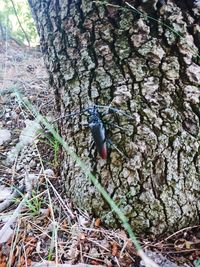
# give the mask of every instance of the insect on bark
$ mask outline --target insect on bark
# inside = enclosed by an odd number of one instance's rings
[[[89,116],[88,120],[89,126],[91,130],[92,135],[96,145],[97,150],[103,160],[107,158],[107,154],[106,135],[106,131],[103,123],[101,119],[98,111],[95,105],[94,107],[90,109],[90,107],[88,110]]]
[[[112,143],[112,141],[107,138],[105,124],[102,119],[103,116],[109,114],[110,112],[115,113],[117,113],[123,115],[132,120],[134,118],[126,113],[118,109],[114,108],[110,106],[97,105],[93,105],[93,106],[82,110],[82,111],[78,112],[74,112],[63,117],[66,117],[71,117],[79,115],[86,113],[88,113],[88,124],[92,134],[93,139],[95,143],[97,150],[100,155],[102,159],[106,159],[108,154],[107,143],[111,144],[122,156],[126,156]],[[107,111],[104,112],[99,112],[99,109],[103,109]],[[114,126],[122,130],[126,130],[116,125]],[[58,119],[64,118],[62,117]]]

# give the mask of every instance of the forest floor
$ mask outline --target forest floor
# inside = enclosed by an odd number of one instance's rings
[[[60,266],[67,267],[71,266],[82,267],[86,266],[129,267],[144,266],[126,233],[121,229],[111,229],[105,228],[99,219],[90,216],[72,205],[71,200],[66,197],[58,171],[60,151],[59,143],[38,123],[37,118],[23,102],[28,99],[40,114],[50,119],[57,117],[53,109],[54,103],[53,93],[48,87],[48,78],[40,51],[32,50],[20,46],[11,40],[10,42],[0,44],[0,161],[0,267],[8,266],[13,267],[36,266]],[[161,267],[192,266],[200,267],[200,236],[199,231],[200,225],[193,227],[189,227],[169,236],[157,238],[152,236],[147,239],[139,237],[140,242],[147,255],[153,259]],[[19,90],[24,98],[17,94]]]

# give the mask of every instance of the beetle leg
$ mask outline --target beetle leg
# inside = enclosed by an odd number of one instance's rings
[[[120,150],[118,148],[110,139],[105,140],[108,142],[106,143],[108,143],[116,149],[120,155],[126,158],[128,157]]]
[[[109,125],[113,127],[117,128],[123,131],[128,131],[128,129],[121,127],[118,125],[114,123],[106,122],[104,122],[105,125]]]

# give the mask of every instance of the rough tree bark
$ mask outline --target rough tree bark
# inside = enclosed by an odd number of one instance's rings
[[[200,139],[199,126],[200,110],[199,106],[200,96],[200,68],[196,55],[200,44],[199,9],[187,4],[187,1],[149,1],[141,5],[142,1],[130,0],[130,4],[165,23],[178,32],[179,37],[171,30],[155,21],[136,14],[121,0],[106,1],[114,6],[101,1],[81,0],[29,0],[37,25],[41,40],[41,47],[50,78],[50,84],[54,89],[58,111],[62,116],[76,110],[80,110],[89,106],[93,103],[105,105],[112,105],[132,115],[134,119],[130,120],[124,116],[110,114],[109,119],[128,130],[124,131],[113,127],[108,133],[113,142],[127,157],[123,157],[112,147],[106,161],[101,159],[91,145],[92,139],[88,128],[83,125],[87,120],[85,115],[62,119],[61,130],[62,135],[67,142],[85,162],[101,183],[124,212],[134,229],[140,232],[153,232],[157,234],[173,231],[185,226],[196,224],[199,220],[200,208]],[[107,204],[81,171],[68,156],[64,155],[61,163],[62,175],[64,179],[67,196],[71,198],[75,204],[101,218],[110,225],[117,226],[119,222],[115,215],[110,210]]]

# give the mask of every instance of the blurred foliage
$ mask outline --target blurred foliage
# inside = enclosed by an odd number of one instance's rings
[[[28,45],[26,36],[25,35],[23,31],[24,30],[27,36],[31,46],[35,46],[39,43],[39,39],[38,35],[30,9],[29,5],[27,0],[13,0],[14,5],[17,13],[17,17],[11,1],[12,0],[0,0],[0,39],[5,39],[13,37],[14,38],[18,41],[27,45]],[[18,19],[20,20],[20,21],[22,28],[20,26]]]

